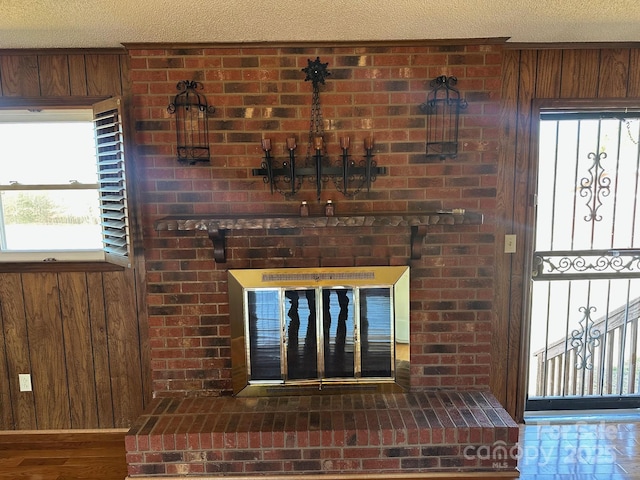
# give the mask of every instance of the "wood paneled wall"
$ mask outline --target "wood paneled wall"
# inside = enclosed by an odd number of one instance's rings
[[[0,311],[4,335],[0,350],[0,374],[2,378],[0,420],[0,427],[6,429],[51,429],[127,427],[143,408],[143,386],[138,325],[136,318],[136,287],[132,270],[105,272],[74,272],[0,273]],[[19,392],[18,373],[31,373],[33,392]]]
[[[143,284],[144,272],[138,265],[132,269],[90,264],[39,267],[35,265],[0,264],[0,324],[2,328],[0,339],[0,429],[59,429],[114,428],[127,427],[138,417],[150,395],[148,347],[145,332],[146,326]],[[56,103],[62,98],[73,99],[105,97],[128,94],[128,56],[121,51],[61,52],[0,51],[0,108],[18,104],[22,101]],[[19,392],[19,373],[32,374],[33,392]]]
[[[628,99],[640,107],[640,48],[556,48],[538,49],[505,49],[503,69],[501,127],[503,132],[500,153],[498,189],[498,223],[496,249],[496,308],[493,331],[499,333],[494,336],[492,352],[492,390],[507,409],[518,421],[523,417],[526,391],[528,328],[525,317],[527,278],[527,253],[531,248],[530,235],[533,223],[532,195],[535,191],[535,164],[532,131],[534,119],[533,102],[539,99]],[[504,254],[504,234],[516,234],[518,238],[518,254]]]
[[[128,58],[123,52],[93,53],[49,53],[0,51],[0,97],[30,97],[102,96],[122,95],[128,84]]]

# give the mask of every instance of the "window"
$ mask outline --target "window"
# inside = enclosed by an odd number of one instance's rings
[[[640,112],[631,102],[608,105],[609,101],[570,103],[556,102],[540,103],[538,128],[535,225],[533,233],[532,281],[530,285],[527,310],[530,316],[529,381],[526,410],[621,407],[637,408],[640,403],[640,379],[637,356],[640,297],[640,176]]]
[[[0,261],[41,261],[106,260],[121,264],[128,264],[129,249],[124,168],[124,153],[120,118],[119,99],[110,99],[91,108],[69,108],[0,110],[0,144],[4,147],[0,161]]]

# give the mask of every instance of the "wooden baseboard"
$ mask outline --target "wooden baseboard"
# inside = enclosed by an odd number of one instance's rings
[[[85,430],[40,430],[0,431],[0,444],[6,444],[13,445],[26,444],[35,445],[47,443],[63,442],[68,443],[83,443],[87,442],[120,440],[124,443],[124,438],[128,430],[126,429],[90,429]]]
[[[0,430],[0,435],[12,435],[16,436],[31,435],[52,435],[63,434],[76,435],[80,436],[86,434],[101,434],[106,433],[108,434],[113,433],[126,434],[129,430],[129,428],[102,428],[98,429],[59,429],[51,430],[53,429],[45,430]]]

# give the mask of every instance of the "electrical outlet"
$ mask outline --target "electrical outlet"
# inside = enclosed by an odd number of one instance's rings
[[[32,391],[31,375],[29,374],[19,374],[19,381],[20,391],[23,392],[28,392]]]
[[[516,253],[516,235],[512,234],[508,234],[506,235],[505,236],[505,240],[504,253]]]

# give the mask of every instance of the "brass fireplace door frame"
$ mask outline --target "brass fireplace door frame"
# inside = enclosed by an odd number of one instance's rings
[[[283,268],[279,269],[248,269],[228,270],[231,331],[232,370],[234,395],[245,396],[304,395],[324,393],[383,392],[400,392],[409,390],[409,316],[409,266],[376,266],[370,267]],[[319,291],[327,287],[332,289],[389,288],[392,300],[393,330],[391,337],[393,350],[392,374],[390,378],[341,378],[328,381],[321,378],[316,380],[292,381],[282,379],[273,381],[257,381],[249,379],[248,315],[246,301],[247,291],[263,289],[313,289]]]

